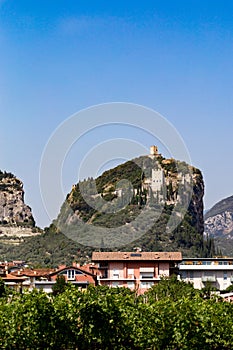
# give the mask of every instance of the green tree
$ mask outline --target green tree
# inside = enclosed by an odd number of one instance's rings
[[[56,295],[64,292],[66,288],[67,284],[65,277],[62,275],[58,275],[55,283],[52,288],[53,295]]]
[[[171,300],[175,301],[179,300],[184,296],[191,298],[192,298],[199,293],[196,291],[191,283],[187,283],[181,280],[178,280],[176,276],[174,275],[170,277],[163,277],[159,283],[151,288],[145,294],[145,298],[149,301],[147,302],[152,302],[167,298]]]
[[[3,282],[2,278],[0,278],[0,297],[5,297],[6,295],[6,289],[4,281]]]

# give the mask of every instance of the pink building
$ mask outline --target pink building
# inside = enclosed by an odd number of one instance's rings
[[[137,290],[138,294],[142,294],[152,286],[158,282],[162,276],[169,276],[177,270],[178,263],[182,262],[182,256],[181,252],[93,252],[92,257],[92,261],[97,264],[99,270],[98,283],[101,285],[107,285],[111,287],[116,287],[118,286],[127,287],[134,290]]]

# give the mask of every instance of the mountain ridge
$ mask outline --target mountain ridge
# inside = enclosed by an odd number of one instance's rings
[[[65,201],[57,218],[53,223],[62,232],[68,235],[68,237],[86,245],[101,249],[109,247],[109,240],[119,245],[115,248],[112,244],[111,249],[131,249],[135,244],[145,250],[181,250],[186,255],[204,255],[209,253],[203,242],[204,223],[203,218],[203,205],[204,183],[200,170],[183,162],[172,159],[166,159],[160,155],[154,155],[142,156],[106,171],[95,180],[91,178],[78,183],[73,186]],[[155,223],[144,235],[137,237],[137,233],[143,226],[136,227],[131,224],[149,202],[156,208],[159,203],[161,216]],[[116,240],[110,229],[122,227],[123,244]],[[106,228],[109,233],[109,238],[100,235],[97,226]],[[136,238],[133,242],[127,241],[129,235],[133,233]],[[123,181],[130,184],[127,191],[124,187]],[[171,224],[170,231],[166,230],[167,224]],[[183,211],[184,217],[183,221],[179,219]],[[98,235],[98,242],[93,242]],[[193,193],[189,199],[189,191]],[[162,186],[158,187],[159,180]],[[81,222],[85,223],[82,228]],[[122,201],[124,205],[120,208]],[[176,226],[176,221],[180,222]],[[153,182],[153,176],[156,181]]]
[[[203,205],[204,183],[201,171],[185,162],[167,159],[156,153],[152,155],[142,156],[119,165],[106,171],[96,179],[90,178],[74,185],[66,197],[57,218],[43,231],[32,227],[36,235],[32,237],[20,237],[20,241],[17,246],[0,240],[0,255],[4,260],[19,259],[25,260],[36,266],[48,266],[55,267],[60,264],[64,263],[68,264],[75,260],[81,262],[90,261],[92,250],[133,250],[138,246],[144,251],[181,251],[184,256],[210,257],[213,253],[214,249],[211,239],[203,240],[204,223],[203,218]],[[104,228],[106,235],[98,237],[98,243],[94,245],[95,235]],[[116,246],[108,247],[110,241],[120,243]],[[117,233],[119,229],[120,235],[117,242]],[[7,238],[12,241],[12,236]],[[155,220],[154,214],[158,215]],[[74,236],[78,233],[79,237]]]
[[[221,253],[228,256],[233,254],[233,196],[229,196],[229,197],[222,199],[218,202],[206,213],[205,218],[205,228],[204,232],[205,236],[209,236],[209,237],[214,239],[216,247],[221,251]]]

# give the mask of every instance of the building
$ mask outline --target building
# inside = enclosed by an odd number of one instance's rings
[[[63,265],[56,269],[50,269],[46,268],[42,269],[31,269],[27,268],[12,272],[13,276],[17,279],[18,282],[21,282],[21,286],[22,290],[30,290],[37,289],[42,290],[48,293],[51,293],[54,285],[58,276],[60,275],[64,276],[66,281],[72,284],[81,289],[86,289],[90,285],[97,285],[97,276],[92,271],[90,266],[86,267],[82,269],[75,263],[71,266],[67,266]],[[91,268],[94,269],[94,266]]]
[[[158,154],[158,147],[154,145],[153,145],[151,146],[150,147],[150,155],[157,156]]]
[[[92,257],[92,261],[97,264],[99,271],[99,275],[97,276],[98,284],[113,287],[121,286],[123,287],[127,287],[138,292],[138,294],[142,294],[152,286],[158,283],[161,277],[168,276],[177,272],[178,263],[182,262],[182,256],[181,252],[93,252]]]
[[[205,287],[207,283],[211,283],[211,285],[221,291],[224,290],[233,283],[233,258],[196,258],[185,258],[179,265],[179,271],[181,279],[187,282],[192,282],[195,289],[201,289]]]
[[[18,276],[14,274],[14,271],[21,268],[23,265],[24,267],[24,262],[22,261],[16,261],[10,262],[4,261],[6,262],[0,262],[0,277],[3,281],[6,286],[15,290],[19,292],[22,291],[22,287],[23,283],[25,283],[26,278],[22,277],[23,276]]]
[[[64,276],[66,281],[69,282],[77,287],[81,289],[85,289],[90,285],[96,286],[97,282],[97,276],[90,272],[85,269],[83,269],[78,265],[74,263],[72,266],[64,266],[53,272],[49,274],[48,279],[48,283],[50,287],[51,284],[51,290],[52,292],[52,287],[54,283],[55,283],[58,276]],[[36,287],[39,288],[39,286],[37,283]]]

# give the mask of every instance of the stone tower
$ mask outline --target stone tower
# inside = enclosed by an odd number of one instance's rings
[[[154,145],[150,146],[150,155],[155,156],[159,155],[158,154],[158,147]]]

